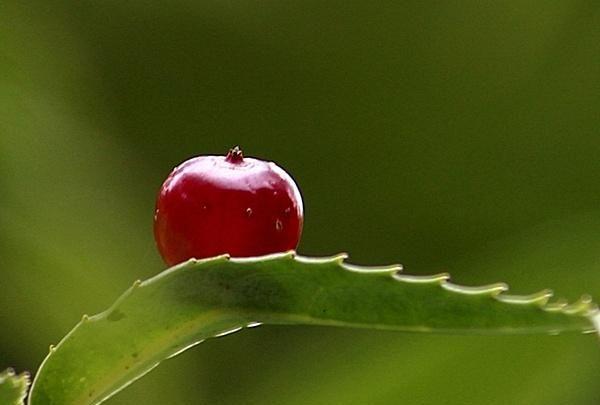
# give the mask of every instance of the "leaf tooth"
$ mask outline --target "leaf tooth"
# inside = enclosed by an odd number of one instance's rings
[[[304,257],[300,260],[306,263],[315,263],[326,264],[331,263],[336,264],[342,268],[343,270],[358,273],[384,275],[393,275],[402,271],[403,267],[401,264],[397,264],[378,266],[364,266],[347,263],[346,261],[349,257],[347,253],[341,252],[336,255],[317,259],[313,259]]]
[[[142,285],[145,286],[159,281],[168,277],[170,277],[180,271],[193,271],[199,267],[206,265],[208,265],[227,262],[231,260],[231,256],[228,253],[201,259],[191,258],[186,261],[179,263],[156,275],[139,283],[134,282],[132,290]],[[256,260],[256,258],[247,258],[252,259]]]
[[[549,299],[553,296],[553,291],[549,289],[547,289],[528,295],[514,295],[501,293],[494,298],[506,303],[543,306],[547,304]]]
[[[11,367],[8,368],[0,373],[0,381],[5,378],[9,377],[13,377],[15,374],[15,370]]]
[[[587,315],[593,310],[594,306],[591,296],[587,295],[587,294],[580,297],[580,299],[573,303],[566,306],[562,309],[562,312],[572,315]]]
[[[223,253],[225,254],[218,255],[208,259],[200,260],[203,261],[217,262],[222,261],[227,261],[231,259],[231,257],[229,253]]]
[[[31,381],[30,382],[31,375],[28,371],[24,371],[17,375],[17,379],[18,378],[25,381],[26,386],[29,386]]]
[[[465,286],[452,283],[448,281],[441,282],[441,286],[448,291],[460,293],[468,295],[489,295],[495,297],[504,292],[508,290],[508,284],[500,282],[488,285],[480,286]]]
[[[348,253],[342,252],[335,255],[330,256],[326,257],[310,257],[298,255],[295,256],[295,261],[306,264],[326,264],[330,263],[337,264],[343,264],[344,260],[348,259]]]
[[[30,378],[31,376],[29,372],[25,371],[17,375],[15,371],[11,366],[3,371],[0,372],[0,384],[8,382],[12,387],[18,387],[19,385],[24,383],[24,389],[30,385]],[[24,397],[25,392],[21,393]]]
[[[199,258],[191,258],[181,263],[174,265],[171,269],[175,268],[186,267],[191,264],[201,264],[210,263],[230,261],[231,257],[229,253],[225,253],[216,256],[205,258],[197,259]]]
[[[568,304],[568,303],[564,298],[560,298],[556,300],[557,301],[547,303],[543,308],[545,311],[552,312],[559,312],[563,310]]]
[[[401,264],[395,264],[383,266],[370,266],[368,267],[356,265],[344,262],[339,263],[343,269],[353,272],[366,274],[387,275],[395,276],[397,274],[402,271],[403,267]]]
[[[217,258],[222,258],[226,256],[226,260],[239,264],[244,263],[258,263],[264,261],[283,260],[287,259],[289,260],[295,258],[296,253],[293,249],[288,251],[274,253],[262,256],[250,257],[232,257],[228,254],[217,256]]]
[[[437,274],[429,275],[412,275],[397,273],[393,276],[395,279],[402,282],[411,283],[423,284],[434,283],[440,284],[440,285],[450,279],[450,274],[445,272]]]
[[[349,258],[349,254],[346,252],[341,252],[331,257],[330,260],[335,263],[342,265],[344,265],[345,261]]]
[[[282,259],[287,260],[294,260],[295,256],[297,255],[295,250],[289,250],[287,251],[270,254],[263,256],[262,260],[258,260],[258,261],[267,260],[278,260]]]

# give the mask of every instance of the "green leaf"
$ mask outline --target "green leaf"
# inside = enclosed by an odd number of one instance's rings
[[[0,373],[0,404],[5,405],[22,405],[26,396],[29,383],[29,373],[23,373],[17,376],[12,369],[8,369]]]
[[[547,290],[527,296],[507,295],[507,286],[501,283],[480,287],[466,287],[451,283],[447,274],[428,276],[410,276],[399,273],[401,266],[377,267],[361,267],[344,263],[345,255],[326,258],[306,258],[289,252],[256,258],[234,259],[224,256],[199,261],[192,260],[172,268],[144,282],[137,281],[107,311],[92,317],[85,317],[48,355],[36,376],[30,396],[30,405],[99,403],[140,377],[165,360],[209,338],[216,337],[261,324],[292,324],[361,327],[416,332],[468,333],[498,334],[581,332],[594,332],[594,318],[598,321],[598,309],[587,296],[570,305],[561,301],[549,302],[552,293]]]

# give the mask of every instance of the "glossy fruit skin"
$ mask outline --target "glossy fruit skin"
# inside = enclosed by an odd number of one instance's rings
[[[244,158],[238,148],[231,150],[227,156],[199,156],[186,161],[172,171],[162,186],[158,195],[154,220],[154,235],[159,250],[165,262],[170,266],[192,258],[205,258],[227,253],[234,257],[250,257],[296,249],[300,239],[303,223],[303,205],[299,190],[291,177],[274,163],[251,158]]]

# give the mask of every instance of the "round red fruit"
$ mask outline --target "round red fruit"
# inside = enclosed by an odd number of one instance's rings
[[[205,258],[227,253],[234,257],[250,257],[296,249],[300,238],[303,222],[303,206],[300,193],[292,178],[275,163],[244,157],[240,149],[236,147],[225,156],[199,156],[186,161],[174,169],[162,185],[157,199],[154,223],[154,235],[159,250],[165,262],[170,266],[192,258]]]

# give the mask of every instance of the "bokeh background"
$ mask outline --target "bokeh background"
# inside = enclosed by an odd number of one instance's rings
[[[560,296],[574,299],[586,292],[600,298],[600,5],[593,1],[464,1],[460,2],[188,0],[162,1],[1,1],[0,7],[0,366],[34,371],[47,352],[84,314],[102,311],[135,279],[150,277],[163,269],[151,232],[155,192],[172,167],[195,154],[222,154],[239,143],[248,155],[276,161],[292,174],[303,191],[306,210],[305,232],[299,251],[310,256],[348,251],[354,263],[365,264],[403,263],[410,274],[450,271],[456,282],[472,285],[506,280],[515,293],[530,293],[549,286]],[[171,360],[106,402],[114,404],[600,404],[600,345],[592,335],[468,337],[309,327],[262,327],[205,343]]]

